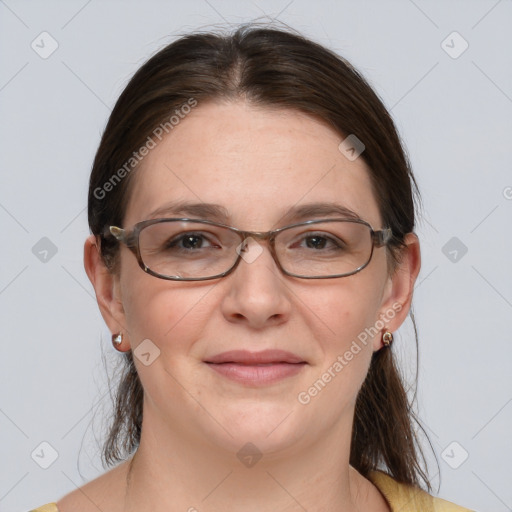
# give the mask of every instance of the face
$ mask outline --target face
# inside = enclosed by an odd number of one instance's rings
[[[123,245],[120,250],[121,270],[113,288],[118,307],[110,306],[112,331],[121,330],[128,336],[132,352],[145,339],[161,352],[149,366],[134,358],[145,393],[145,420],[167,426],[177,435],[237,451],[250,440],[266,454],[313,442],[329,432],[350,428],[356,396],[368,370],[372,351],[381,348],[382,327],[363,344],[360,336],[393,308],[393,283],[386,270],[386,249],[375,247],[370,264],[356,275],[334,279],[301,279],[282,275],[272,258],[266,242],[261,242],[262,253],[252,262],[242,260],[231,275],[210,281],[182,282],[159,279],[143,272],[133,254]],[[129,229],[136,223],[156,216],[151,213],[173,201],[220,204],[230,216],[223,222],[243,230],[266,231],[294,223],[293,216],[284,225],[282,219],[296,207],[319,202],[335,203],[356,213],[376,230],[384,227],[371,187],[368,170],[361,157],[350,162],[337,147],[344,138],[325,125],[297,111],[255,108],[245,103],[213,104],[200,104],[146,156],[136,178],[123,226]],[[256,352],[277,349],[293,353],[303,362],[295,373],[266,384],[235,381],[216,371],[207,361],[226,351],[241,350]],[[394,315],[384,325],[391,330],[396,329],[402,317]],[[330,368],[330,376],[322,378],[325,385],[308,392]],[[191,217],[178,211],[155,217]],[[316,214],[303,221],[327,217]]]

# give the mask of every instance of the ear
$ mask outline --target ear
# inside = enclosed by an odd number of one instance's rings
[[[417,235],[413,233],[408,233],[403,240],[406,246],[402,249],[401,256],[401,260],[392,275],[388,277],[384,289],[381,306],[379,310],[379,319],[385,324],[382,333],[388,331],[392,332],[396,331],[405,320],[409,312],[412,300],[414,287],[421,265],[420,245]],[[379,350],[383,345],[381,336],[374,337],[374,350]]]
[[[105,322],[113,335],[121,332],[126,332],[126,325],[124,309],[122,303],[118,276],[113,275],[107,268],[100,255],[99,242],[94,235],[90,235],[86,240],[84,246],[84,268],[95,290],[96,296],[100,311]]]

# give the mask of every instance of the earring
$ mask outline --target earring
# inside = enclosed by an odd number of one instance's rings
[[[393,341],[393,335],[391,332],[387,331],[383,334],[382,340],[385,347],[389,347]]]
[[[112,337],[112,343],[115,349],[121,351],[120,349],[120,345],[121,345],[123,341],[123,337],[122,333],[117,333],[119,334],[113,334]]]

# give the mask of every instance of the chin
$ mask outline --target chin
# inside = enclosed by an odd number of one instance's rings
[[[227,429],[216,428],[214,432],[210,428],[207,435],[210,440],[227,449],[236,453],[249,443],[253,445],[265,455],[284,451],[303,437],[306,425],[299,416],[300,409],[291,401],[274,402],[261,399],[257,401],[247,401],[242,404],[223,405],[216,413],[212,411],[213,415]]]

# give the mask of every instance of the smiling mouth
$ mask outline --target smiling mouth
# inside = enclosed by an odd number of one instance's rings
[[[252,366],[256,367],[261,366],[270,366],[284,364],[306,364],[305,362],[293,363],[289,363],[285,361],[277,361],[266,363],[257,363],[232,361],[228,361],[219,363],[215,363],[206,361],[207,364],[211,364],[222,365],[230,364],[244,366]]]
[[[308,363],[299,356],[287,351],[275,349],[269,349],[257,352],[245,350],[231,350],[213,356],[204,361],[216,374],[239,384],[251,387],[270,385],[289,378],[299,374]]]
[[[239,384],[250,387],[258,387],[271,385],[291,378],[299,374],[308,363],[302,362],[296,363],[280,362],[258,363],[224,362],[222,363],[210,363],[208,365],[217,375]]]
[[[253,352],[246,350],[233,350],[221,353],[211,357],[205,361],[206,363],[221,364],[233,364],[254,366],[259,365],[294,364],[299,363],[307,363],[302,358],[295,354],[283,350],[270,349],[257,352]]]

